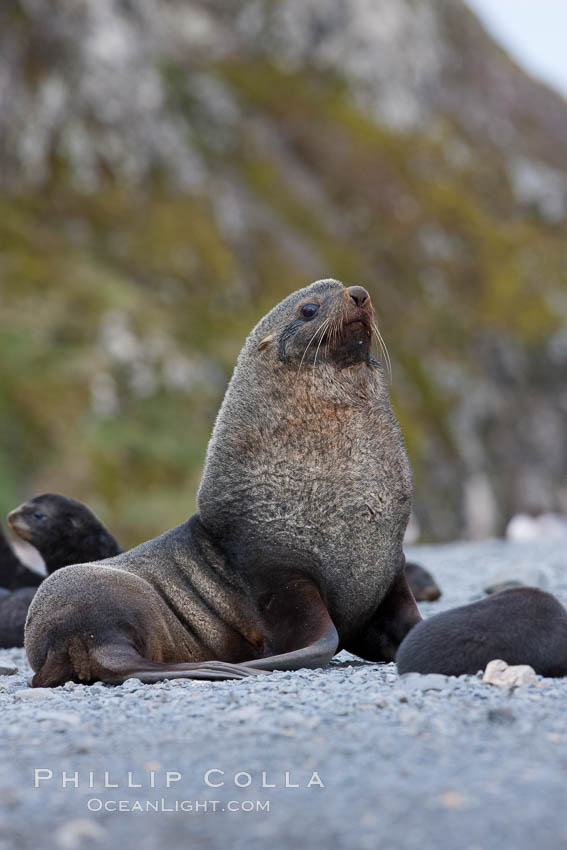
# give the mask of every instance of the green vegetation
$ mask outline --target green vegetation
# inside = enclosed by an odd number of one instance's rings
[[[238,351],[252,324],[276,301],[314,277],[333,276],[370,287],[394,365],[393,398],[415,467],[418,506],[431,484],[433,466],[459,462],[449,419],[459,400],[455,388],[441,384],[431,364],[448,363],[483,374],[474,349],[486,334],[507,339],[533,357],[560,322],[552,307],[551,293],[567,293],[564,226],[554,226],[520,208],[492,150],[478,150],[460,166],[448,163],[447,147],[460,136],[448,122],[434,138],[426,133],[403,135],[376,125],[355,104],[343,82],[331,74],[287,72],[263,60],[215,63],[206,70],[230,91],[242,114],[229,146],[215,150],[202,124],[191,90],[191,74],[179,65],[163,68],[172,105],[187,121],[188,135],[210,168],[240,188],[257,211],[240,240],[227,237],[218,223],[211,192],[175,192],[159,172],[140,190],[108,175],[91,194],[78,192],[61,160],[42,190],[4,196],[0,201],[0,514],[35,492],[55,489],[91,503],[125,546],[150,537],[185,519],[192,512],[208,435]],[[280,140],[281,147],[267,145],[256,132],[259,126]],[[282,234],[299,245],[297,253],[289,252]],[[426,523],[425,534],[436,535],[435,527]],[[450,505],[450,493],[438,497]]]

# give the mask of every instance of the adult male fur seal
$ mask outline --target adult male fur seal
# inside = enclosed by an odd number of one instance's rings
[[[28,613],[25,643],[37,686],[57,686],[68,680],[118,682],[134,676],[148,682],[166,678],[240,678],[263,671],[321,667],[342,647],[370,660],[393,660],[399,643],[420,616],[405,577],[402,539],[411,509],[411,473],[400,429],[390,406],[386,382],[370,351],[375,317],[367,291],[361,286],[346,288],[336,280],[321,280],[291,295],[260,321],[245,343],[219,413],[210,442],[198,498],[199,513],[166,534],[105,562],[59,569],[40,586]]]

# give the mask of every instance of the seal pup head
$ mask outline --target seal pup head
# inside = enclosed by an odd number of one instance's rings
[[[120,550],[118,544],[90,509],[78,501],[52,492],[36,496],[9,513],[7,519],[10,527],[14,533],[38,549],[44,559],[48,572],[68,564],[100,559],[117,554]]]

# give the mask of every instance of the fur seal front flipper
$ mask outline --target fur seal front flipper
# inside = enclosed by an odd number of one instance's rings
[[[394,661],[398,647],[408,632],[420,621],[421,617],[406,576],[402,571],[395,581],[393,586],[378,608],[375,614],[366,628],[357,634],[355,638],[345,646],[347,650],[367,660],[389,662]]]
[[[197,516],[185,524],[121,556],[126,562],[124,570],[113,569],[116,558],[97,564],[77,565],[59,570],[39,588],[28,616],[26,646],[34,668],[40,667],[33,680],[34,686],[55,686],[75,677],[79,681],[102,680],[116,685],[134,676],[148,683],[166,678],[237,679],[275,669],[284,670],[324,666],[337,651],[338,635],[314,582],[303,578],[282,575],[274,588],[260,592],[256,600],[238,600],[242,587],[230,581],[215,550],[205,553],[199,545],[205,535]],[[175,560],[182,553],[188,557],[204,556],[199,566],[205,578],[201,587],[203,594],[189,603],[191,619],[183,626],[187,610],[178,618],[162,596],[165,586],[158,584],[158,594],[143,576],[147,569],[155,570],[156,564],[169,562],[171,575],[183,586],[187,578],[177,572]],[[84,606],[89,594],[87,583],[97,588],[97,606]],[[213,601],[220,590],[226,596],[220,612],[213,611]],[[63,607],[53,607],[51,601],[54,593],[65,599]],[[217,656],[229,659],[225,662],[210,660],[212,642]],[[49,633],[39,634],[37,624],[48,621]],[[178,663],[179,655],[200,660]],[[126,569],[135,559],[137,569],[135,574]]]
[[[198,513],[181,526],[148,543],[99,564],[76,566],[57,571],[41,585],[28,614],[25,643],[36,685],[55,686],[69,680],[119,682],[134,675],[147,681],[178,676],[193,678],[238,678],[265,670],[323,666],[339,648],[354,647],[365,657],[392,660],[399,641],[421,617],[404,577],[403,538],[411,507],[411,473],[401,433],[390,405],[387,383],[370,349],[376,320],[366,289],[325,279],[292,294],[260,321],[245,343],[216,421],[198,496]]]

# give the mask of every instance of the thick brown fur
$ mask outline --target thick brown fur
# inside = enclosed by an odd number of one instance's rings
[[[522,587],[503,591],[480,601],[444,612],[421,622],[406,636],[399,649],[396,660],[399,674],[411,672],[452,675],[473,674],[482,669],[493,659],[501,659],[512,665],[527,664],[543,676],[558,677],[567,675],[567,611],[553,595],[535,588]]]
[[[230,678],[265,670],[321,666],[340,648],[357,647],[364,656],[392,661],[399,642],[420,617],[405,578],[402,542],[411,506],[411,473],[400,429],[390,406],[386,380],[371,353],[373,310],[366,290],[326,279],[292,294],[260,321],[245,343],[216,421],[198,497],[199,513],[181,526],[150,542],[95,566],[72,567],[57,572],[42,584],[31,607],[26,627],[26,647],[37,685],[58,685],[69,679],[119,681],[135,675],[148,681],[175,676]]]

